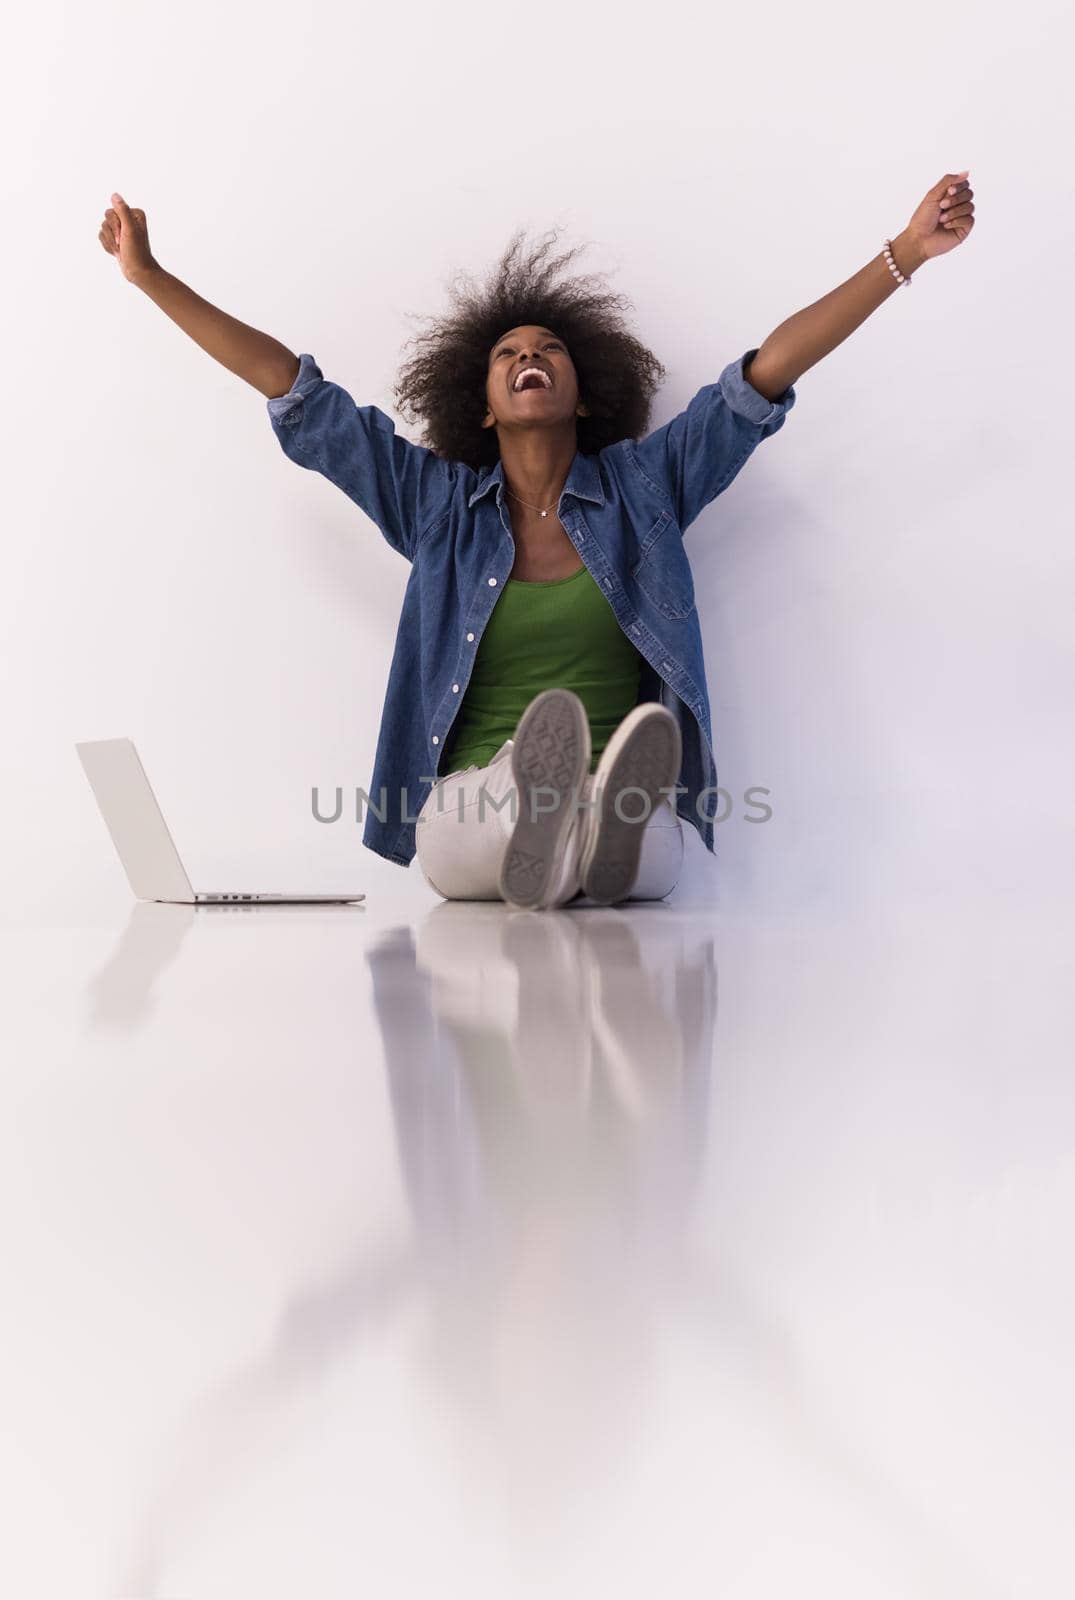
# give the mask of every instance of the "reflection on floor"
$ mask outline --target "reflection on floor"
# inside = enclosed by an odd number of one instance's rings
[[[4,1412],[22,1503],[6,1558],[20,1595],[198,1596],[481,1595],[974,1596],[1056,1593],[1071,1432],[1071,1293],[1050,1255],[1072,1214],[1071,1095],[1049,1052],[1052,1018],[1036,1012],[1037,1057],[1019,1059],[996,1006],[996,981],[1032,982],[1019,932],[965,919],[958,945],[924,940],[913,915],[820,925],[735,922],[672,902],[544,913],[440,901],[396,920],[389,907],[135,907],[112,939],[72,923],[4,935],[12,991],[4,1146],[9,1304]]]

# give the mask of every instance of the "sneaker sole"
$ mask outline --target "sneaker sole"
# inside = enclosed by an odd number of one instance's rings
[[[593,787],[599,792],[594,810],[592,831],[579,868],[584,893],[597,904],[613,904],[628,897],[637,877],[645,828],[655,806],[678,781],[681,758],[680,728],[666,708],[652,709],[635,708],[613,734],[598,766]],[[619,816],[615,801],[624,789],[641,790],[649,802],[644,807],[638,794],[631,794],[622,806],[626,816]]]
[[[499,888],[502,899],[519,909],[540,909],[559,864],[563,842],[576,813],[574,804],[589,766],[591,751],[589,725],[583,704],[570,690],[550,689],[534,697],[519,720],[511,754],[516,791],[516,821],[501,865]],[[531,798],[536,789],[547,791],[538,797],[539,810]],[[559,797],[556,806],[550,809],[551,789]]]

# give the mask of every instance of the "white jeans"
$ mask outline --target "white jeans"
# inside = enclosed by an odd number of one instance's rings
[[[499,870],[514,825],[518,804],[511,762],[512,739],[506,739],[488,766],[471,768],[436,779],[416,822],[416,853],[422,873],[431,887],[446,899],[485,900],[499,899]],[[684,849],[682,825],[667,796],[660,798],[645,824],[638,873],[629,899],[661,899],[669,894],[678,880]],[[552,903],[560,906],[575,896],[580,887],[578,868],[582,831],[589,813],[583,802],[592,796],[593,774],[585,776],[580,804],[570,827]],[[591,904],[584,896],[578,904]]]

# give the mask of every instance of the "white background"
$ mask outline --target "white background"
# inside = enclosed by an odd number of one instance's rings
[[[944,172],[970,168],[978,215],[968,242],[922,270],[797,384],[796,410],[685,536],[697,579],[721,783],[772,790],[773,823],[718,828],[721,865],[693,851],[692,892],[715,897],[722,882],[769,884],[774,830],[795,834],[795,870],[765,892],[811,904],[849,850],[867,879],[882,840],[888,860],[936,885],[959,862],[1015,886],[1028,838],[1068,840],[1073,549],[1068,512],[1071,338],[1070,116],[1063,111],[1070,25],[1060,5],[1021,7],[1018,19],[948,6],[863,13],[849,6],[640,11],[555,5],[534,11],[472,4],[461,8],[187,7],[180,24],[150,9],[98,6],[23,17],[19,66],[4,109],[7,183],[3,818],[18,894],[50,897],[81,874],[102,894],[127,893],[72,748],[75,739],[132,735],[193,872],[332,882],[340,872],[389,890],[403,872],[361,847],[358,828],[312,821],[310,785],[367,785],[407,566],[341,491],[283,457],[259,393],[216,364],[121,275],[96,238],[112,190],[145,211],[157,260],[212,302],[316,360],[357,399],[392,411],[390,388],[418,316],[444,311],[452,271],[488,272],[518,225],[588,247],[568,270],[605,272],[670,374],[650,421],[659,427],[735,357],[870,261]]]
[[[25,11],[9,32],[4,96],[3,666],[4,1026],[0,1080],[0,1467],[10,1594],[168,1600],[280,1594],[653,1595],[876,1600],[1052,1600],[1069,1595],[1072,1396],[1072,709],[1070,12],[1069,7],[660,6],[98,7]],[[788,422],[689,531],[723,784],[773,790],[771,824],[724,823],[716,862],[688,834],[689,869],[664,915],[627,917],[642,973],[671,972],[663,1006],[598,944],[625,939],[623,919],[536,918],[550,960],[502,960],[500,910],[447,902],[361,846],[358,829],[312,822],[309,786],[367,785],[407,565],[338,489],[283,457],[260,394],[214,363],[120,275],[96,237],[113,189],[145,210],[157,259],[212,302],[316,360],[359,401],[386,409],[414,314],[444,311],[452,271],[489,272],[517,226],[591,246],[567,270],[606,272],[670,374],[650,419],[656,428],[782,320],[860,270],[944,173],[968,167],[977,227],[799,381]],[[565,972],[593,984],[594,1060],[634,1031],[658,1078],[691,1009],[709,945],[721,992],[704,1174],[689,1229],[656,1202],[683,1202],[678,1146],[612,1139],[561,1206],[557,1108],[488,1117],[500,1189],[464,1191],[472,1232],[424,1235],[412,1212],[384,1067],[386,1021],[414,1029],[416,1066],[445,1091],[445,1130],[412,1107],[414,1142],[467,1168],[468,1100],[452,1098],[469,1037],[506,1069],[569,1061],[580,1039]],[[72,744],[126,733],[136,740],[194,878],[366,887],[364,908],[216,916],[132,903]],[[467,1033],[475,987],[488,1010],[517,1007],[527,1026]],[[532,1278],[496,1243],[526,1201]],[[578,1571],[558,1584],[544,1565],[581,1530]],[[386,1005],[375,1009],[369,955],[384,938]],[[639,1188],[616,1189],[621,1157],[638,1166]]]

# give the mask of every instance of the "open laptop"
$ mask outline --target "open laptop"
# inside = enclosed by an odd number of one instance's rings
[[[365,893],[247,892],[194,892],[132,740],[124,738],[76,743],[76,748],[136,898],[141,900],[191,904],[233,902],[316,903],[349,903],[365,900]]]

